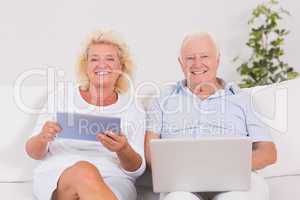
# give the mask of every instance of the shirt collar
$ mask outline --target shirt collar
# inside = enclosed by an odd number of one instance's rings
[[[223,89],[220,89],[218,90],[213,94],[206,99],[210,99],[217,98],[224,96],[230,95],[234,95],[238,93],[240,89],[238,85],[237,86],[234,82],[230,82],[226,83],[223,79],[217,78],[220,82],[223,87]],[[194,95],[186,86],[186,79],[183,80],[179,81],[178,80],[176,87],[176,94],[178,94],[181,92],[183,92],[185,94],[191,95],[194,96]]]

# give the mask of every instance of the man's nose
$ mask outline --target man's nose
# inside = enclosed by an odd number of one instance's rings
[[[197,66],[201,66],[203,63],[203,61],[200,56],[196,56],[195,59],[194,63],[196,67]]]

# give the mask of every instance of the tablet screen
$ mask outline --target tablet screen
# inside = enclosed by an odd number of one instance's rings
[[[59,138],[75,139],[82,140],[96,141],[96,134],[109,130],[117,134],[121,131],[120,125],[121,119],[116,117],[97,116],[93,115],[73,113],[69,113],[57,112],[57,123],[61,126],[62,130],[57,136]]]

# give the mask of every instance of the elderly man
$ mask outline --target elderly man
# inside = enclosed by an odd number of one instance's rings
[[[255,170],[261,169],[276,162],[276,150],[275,146],[267,132],[266,128],[256,117],[252,109],[249,95],[239,90],[237,86],[232,83],[226,83],[221,79],[216,77],[218,66],[219,68],[220,55],[219,50],[212,36],[207,33],[196,33],[186,36],[182,43],[180,55],[178,59],[186,80],[180,81],[174,86],[164,90],[158,98],[153,99],[148,109],[147,120],[147,129],[145,145],[147,163],[151,166],[150,157],[149,143],[151,139],[187,137],[200,138],[203,136],[249,136],[253,142],[252,164],[251,189],[248,191],[238,191],[206,193],[194,193],[176,192],[165,194],[161,194],[161,199],[170,200],[181,199],[179,200],[190,199],[237,200],[265,200],[269,199],[268,187],[264,179],[257,174]]]

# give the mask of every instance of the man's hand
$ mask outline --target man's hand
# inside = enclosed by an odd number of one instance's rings
[[[252,170],[258,170],[263,168],[267,166],[275,163],[277,159],[277,153],[275,145],[273,142],[255,142],[254,144],[253,142],[252,161]]]
[[[151,160],[150,145],[150,141],[153,139],[160,139],[160,135],[153,132],[151,132],[147,131],[145,137],[145,142],[144,146],[145,150],[145,156],[147,164],[151,169]]]

